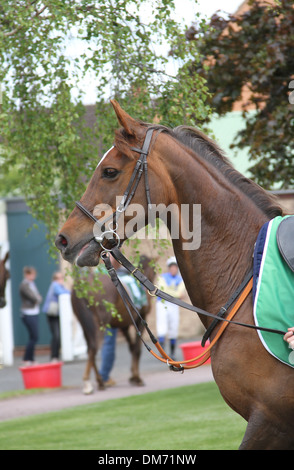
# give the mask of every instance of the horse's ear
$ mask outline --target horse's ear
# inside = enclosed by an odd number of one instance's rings
[[[6,262],[9,258],[9,251],[8,251],[5,256],[4,259],[4,265]]]
[[[110,100],[116,114],[119,123],[125,130],[129,135],[136,135],[137,131],[138,131],[139,123],[125,112],[120,106],[118,102],[115,100]]]

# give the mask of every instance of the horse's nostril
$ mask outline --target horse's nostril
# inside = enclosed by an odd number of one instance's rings
[[[63,246],[67,246],[67,239],[66,241],[65,237],[61,236],[61,240],[60,241]]]
[[[61,234],[59,235],[58,235],[56,239],[55,244],[58,249],[62,250],[66,248],[68,244],[66,237]]]

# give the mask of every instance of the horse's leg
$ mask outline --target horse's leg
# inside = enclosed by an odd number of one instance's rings
[[[122,329],[122,331],[128,343],[129,349],[131,353],[132,360],[131,361],[131,374],[132,374],[129,380],[131,384],[139,386],[143,386],[145,384],[144,383],[140,376],[139,371],[139,363],[141,352],[141,341],[138,335],[136,333],[136,337],[135,340],[132,339],[128,328],[124,328],[126,329]]]
[[[132,371],[133,375],[130,381],[134,384],[140,386],[146,385],[144,383],[144,382],[140,376],[139,368],[139,364],[141,355],[141,347],[142,345],[140,337],[136,334],[136,335],[133,348],[133,353],[132,360],[133,358],[132,365]],[[142,333],[143,328],[139,328],[141,333]]]
[[[83,393],[85,394],[89,394],[93,393],[94,389],[90,379],[90,372],[93,367],[95,374],[99,390],[104,390],[105,388],[104,382],[98,370],[95,359],[96,353],[95,351],[94,355],[92,350],[88,354],[88,358],[83,378]]]
[[[212,368],[215,380],[224,399],[229,406],[248,422],[246,430],[239,450],[271,450],[294,449],[293,423],[294,419],[294,397],[293,392],[294,378],[293,371],[287,366],[282,364],[265,351],[261,341],[256,341],[256,336],[248,330],[243,330],[234,325],[230,325],[218,343],[213,347],[211,358]],[[244,319],[247,324],[251,323],[249,319]],[[248,311],[248,317],[252,314]]]
[[[90,373],[92,366],[92,361],[90,352],[88,350],[88,357],[87,361],[86,366],[83,377],[83,393],[87,395],[93,393],[94,389],[90,379]]]
[[[84,385],[83,388],[83,393],[85,394],[89,394],[93,393],[94,389],[94,388],[90,380],[90,374],[92,367],[94,370],[95,374],[98,385],[99,390],[103,390],[105,389],[104,382],[99,372],[97,367],[95,357],[96,359],[97,349],[98,349],[97,344],[90,344],[93,342],[88,342],[88,358],[83,378]]]
[[[260,411],[255,411],[249,420],[246,431],[239,449],[242,450],[294,450],[294,441],[293,434],[291,429],[278,430],[273,418],[270,415],[267,419]]]
[[[93,364],[93,368],[95,373],[96,379],[98,386],[99,390],[105,390],[105,385],[103,380],[101,374],[100,374],[96,364],[95,358],[94,356]]]

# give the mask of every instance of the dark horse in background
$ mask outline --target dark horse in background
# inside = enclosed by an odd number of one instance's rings
[[[91,213],[97,204],[108,204],[115,212],[117,196],[122,196],[128,185],[138,158],[138,153],[134,149],[141,149],[148,129],[154,129],[148,155],[148,176],[152,204],[177,205],[181,216],[182,207],[188,206],[192,209],[194,204],[201,204],[201,246],[188,250],[183,248],[187,238],[181,234],[190,229],[185,218],[179,217],[180,228],[178,237],[172,237],[173,247],[187,291],[193,305],[209,312],[217,313],[240,285],[251,268],[254,247],[259,231],[265,222],[283,213],[276,200],[259,186],[236,171],[222,153],[215,143],[196,129],[183,126],[172,130],[159,125],[150,125],[132,118],[113,100],[113,106],[121,128],[116,131],[114,145],[97,167],[81,200],[82,205]],[[269,354],[263,346],[255,330],[230,324],[211,350],[211,364],[215,380],[225,401],[248,422],[240,449],[294,449],[294,373],[292,369]],[[63,226],[56,240],[56,244],[65,259],[82,267],[98,264],[102,248],[93,237],[93,221],[76,207]],[[254,325],[252,292],[235,315],[236,321]],[[147,213],[147,202],[144,178],[139,183],[133,198],[134,204],[142,205]],[[206,329],[212,322],[212,318],[199,315]],[[215,328],[209,337],[212,342],[219,328]],[[124,228],[131,215],[124,218]]]
[[[129,380],[132,385],[144,385],[143,381],[140,376],[139,365],[142,341],[137,334],[132,334],[135,329],[131,319],[115,287],[107,274],[102,274],[99,278],[99,288],[95,287],[93,279],[93,273],[90,272],[87,280],[92,288],[88,295],[93,297],[94,302],[90,306],[87,299],[78,297],[76,290],[73,288],[71,297],[73,310],[83,330],[87,345],[88,351],[88,358],[83,378],[84,383],[83,392],[87,394],[93,393],[93,386],[90,380],[90,373],[93,368],[99,389],[104,389],[104,384],[96,363],[96,356],[99,348],[103,341],[104,332],[106,325],[120,329],[126,339],[131,355],[131,376]],[[146,276],[153,280],[155,276],[154,270],[150,265],[150,259],[145,256],[140,256],[140,265],[142,270]],[[142,318],[145,319],[151,308],[150,296],[146,295],[147,303],[139,311]],[[113,316],[103,302],[104,299],[111,303],[117,311],[117,315]],[[136,323],[140,333],[143,330],[142,323],[137,316]]]
[[[9,253],[8,251],[2,260],[0,260],[0,308],[4,308],[6,305],[5,291],[7,280],[9,279],[10,275],[9,271],[6,267],[5,265],[9,258]]]

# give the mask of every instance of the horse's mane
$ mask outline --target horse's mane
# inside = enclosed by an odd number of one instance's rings
[[[265,190],[253,181],[247,178],[236,170],[220,148],[214,141],[198,129],[191,127],[182,125],[173,129],[160,125],[152,125],[150,127],[165,133],[176,139],[178,141],[195,152],[199,156],[213,166],[219,171],[233,184],[245,194],[270,218],[274,218],[275,216],[282,215],[282,209],[278,202],[276,197]],[[123,130],[116,135],[121,134],[118,139],[121,143],[126,140],[126,135]]]

